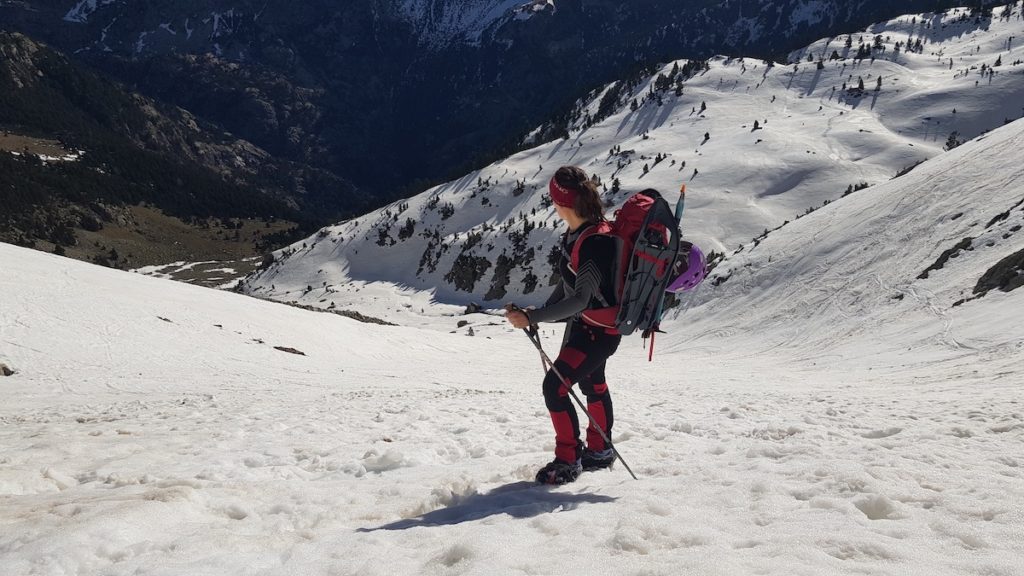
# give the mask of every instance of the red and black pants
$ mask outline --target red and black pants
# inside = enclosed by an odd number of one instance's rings
[[[617,351],[622,335],[608,333],[605,329],[588,325],[581,320],[571,321],[567,338],[554,364],[558,371],[569,381],[568,385],[579,383],[581,391],[586,395],[587,408],[594,420],[605,432],[610,440],[613,421],[613,407],[605,375],[606,360]],[[550,413],[556,436],[555,457],[564,461],[573,462],[581,455],[584,447],[580,440],[579,419],[568,390],[554,370],[549,370],[543,382],[543,392],[546,405]],[[586,447],[598,451],[608,448],[599,433],[590,422],[587,429]]]

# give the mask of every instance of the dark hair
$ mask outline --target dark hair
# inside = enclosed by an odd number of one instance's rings
[[[573,208],[578,215],[585,220],[596,223],[604,220],[604,205],[599,195],[596,184],[581,168],[574,166],[563,166],[556,171],[554,178],[559,185],[573,190],[577,193]]]

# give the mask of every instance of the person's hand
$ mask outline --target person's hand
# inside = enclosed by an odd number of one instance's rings
[[[529,318],[525,312],[520,309],[513,307],[508,307],[506,311],[505,317],[515,328],[520,329],[527,328],[530,324]]]

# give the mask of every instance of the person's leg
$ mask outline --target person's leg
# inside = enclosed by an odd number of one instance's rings
[[[606,435],[611,440],[613,422],[614,424],[612,398],[606,381],[605,372],[606,362],[602,362],[598,367],[580,381],[580,389],[586,395],[588,411],[593,419],[588,425],[586,439],[586,445],[589,450],[599,452],[609,448],[596,428],[595,423]]]
[[[569,390],[559,377],[558,373],[569,380],[570,385],[583,374],[587,364],[587,355],[578,349],[566,346],[554,362],[555,369],[549,369],[543,383],[544,398],[555,432],[555,458],[567,462],[574,462],[579,458],[582,448],[579,442],[579,423],[578,416],[572,401],[569,397]]]
[[[577,382],[589,381],[588,376],[599,369],[602,387],[590,386],[590,390],[584,390],[590,400],[591,392],[596,393],[600,387],[609,403],[600,402],[600,410],[607,424],[611,423],[610,399],[604,379],[603,370],[607,359],[617,348],[620,336],[611,337],[582,326],[572,330],[554,365],[558,372],[568,380],[568,387]],[[550,413],[556,436],[555,458],[567,462],[574,462],[581,456],[583,446],[579,441],[580,434],[578,416],[569,395],[569,390],[559,377],[555,370],[550,369],[544,379],[543,388],[546,405]],[[594,434],[600,438],[595,429]]]

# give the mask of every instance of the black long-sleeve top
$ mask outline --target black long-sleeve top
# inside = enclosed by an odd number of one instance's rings
[[[571,267],[571,255],[575,244],[586,229],[595,224],[588,223],[563,235],[561,242],[562,255],[559,264],[561,281],[549,297],[544,306],[527,312],[531,323],[554,322],[574,317],[588,309],[606,307],[616,303],[614,280],[617,253],[615,239],[605,234],[595,234],[587,236],[580,248],[578,269],[573,271]]]

